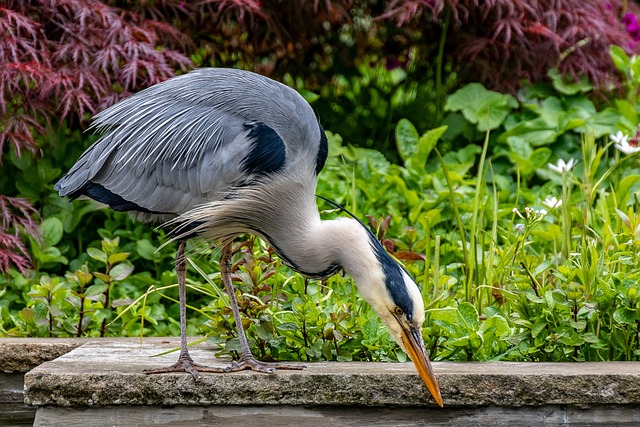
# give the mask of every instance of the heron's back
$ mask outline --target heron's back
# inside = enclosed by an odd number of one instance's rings
[[[98,141],[88,148],[73,167],[55,186],[61,195],[71,197],[88,196],[117,210],[135,213],[141,220],[160,221],[180,215],[202,204],[227,198],[235,189],[267,180],[275,174],[284,173],[305,182],[315,182],[315,175],[321,170],[327,155],[327,141],[308,103],[293,89],[258,74],[234,69],[199,69],[156,85],[131,96],[96,115],[92,126],[104,133]],[[310,174],[314,175],[314,180],[302,179]]]

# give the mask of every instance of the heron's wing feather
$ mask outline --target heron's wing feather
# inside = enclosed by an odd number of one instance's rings
[[[160,110],[154,115],[136,117],[135,112],[128,109],[121,110],[123,124],[111,127],[83,156],[60,184],[67,195],[77,191],[88,181],[99,184],[111,192],[152,212],[179,213],[192,206],[210,199],[241,178],[238,158],[244,146],[248,144],[246,133],[242,128],[242,119],[208,108],[174,104],[169,108]],[[198,131],[204,127],[209,128],[206,133]],[[177,110],[183,106],[183,113]],[[219,125],[224,120],[224,126]]]
[[[70,171],[56,186],[61,195],[77,196],[88,182],[101,185],[106,190],[149,211],[178,214],[198,204],[223,197],[227,190],[247,180],[256,168],[273,171],[284,165],[285,153],[288,159],[315,159],[320,151],[320,129],[310,106],[291,88],[256,74],[228,69],[201,69],[146,89],[97,114],[92,126],[105,134],[86,151]]]

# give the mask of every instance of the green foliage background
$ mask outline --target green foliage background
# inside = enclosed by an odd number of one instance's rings
[[[343,126],[362,130],[362,141],[342,140],[339,125],[329,133],[330,156],[318,182],[318,194],[336,200],[360,218],[367,216],[383,243],[405,265],[422,289],[427,311],[424,336],[433,359],[554,361],[579,360],[636,360],[640,357],[639,236],[640,231],[639,164],[634,152],[626,156],[612,146],[609,135],[621,131],[637,139],[639,60],[614,47],[611,51],[614,64],[626,78],[625,96],[596,94],[587,81],[567,82],[551,69],[548,84],[525,85],[516,97],[490,91],[474,82],[446,96],[432,96],[433,78],[411,82],[401,68],[390,70],[375,64],[361,65],[358,76],[342,79],[339,88],[326,86],[316,93],[306,90],[303,81],[285,78],[318,109],[320,118],[348,117]],[[175,248],[158,249],[165,241],[165,233],[131,221],[127,215],[105,210],[88,201],[68,202],[53,192],[53,184],[95,138],[61,125],[45,157],[9,154],[0,181],[3,194],[16,194],[37,202],[42,215],[41,238],[28,240],[35,268],[23,274],[13,269],[0,278],[0,336],[159,336],[179,334],[176,277],[172,268]],[[396,346],[370,308],[360,298],[351,279],[339,274],[323,282],[306,280],[283,265],[263,241],[247,236],[238,240],[234,260],[235,282],[245,327],[256,355],[265,360],[406,360],[406,355]],[[191,242],[188,274],[189,332],[220,345],[221,352],[236,355],[239,349],[228,301],[219,284],[218,250]],[[547,166],[560,160],[576,159],[577,167],[557,173]],[[319,199],[324,218],[342,215]],[[552,196],[560,201],[545,207],[545,200]],[[456,77],[453,73],[445,86],[452,87]]]

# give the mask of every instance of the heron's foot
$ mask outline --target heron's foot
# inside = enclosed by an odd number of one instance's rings
[[[262,362],[257,360],[252,356],[248,357],[242,357],[238,362],[234,361],[231,366],[225,369],[225,372],[235,372],[245,370],[250,370],[258,372],[270,374],[274,373],[278,370],[302,370],[306,368],[306,366],[299,364],[293,364],[274,362]]]
[[[200,372],[219,373],[223,373],[228,371],[223,368],[211,367],[195,363],[188,354],[184,355],[181,354],[176,363],[168,367],[148,370],[143,371],[146,374],[156,374],[178,372],[186,372],[191,374],[197,382],[201,379]]]

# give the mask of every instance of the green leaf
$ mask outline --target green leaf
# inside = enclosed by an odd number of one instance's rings
[[[273,338],[273,332],[262,323],[260,323],[255,325],[255,330],[258,337],[262,340],[268,341],[269,340]]]
[[[512,96],[488,90],[478,83],[471,83],[458,90],[447,98],[445,105],[445,110],[450,111],[461,111],[464,116],[468,121],[477,125],[478,130],[483,132],[497,128],[504,120],[511,110],[518,107],[518,101]]]
[[[629,217],[622,211],[616,208],[617,209],[615,209],[619,217],[628,229],[631,230],[631,222]]]
[[[111,279],[111,276],[100,272],[95,272],[93,273],[95,277],[107,283],[110,283]]]
[[[34,251],[34,255],[38,260],[42,267],[49,267],[52,265],[58,263],[65,264],[69,263],[66,257],[62,256],[60,250],[56,247],[47,247],[42,250],[38,252]]]
[[[534,269],[532,273],[534,277],[537,277],[544,272],[553,264],[553,260],[551,259],[547,259],[541,263]]]
[[[554,308],[556,304],[556,300],[554,297],[554,292],[550,290],[546,290],[544,294],[545,299],[549,308],[553,309]]]
[[[537,168],[541,168],[545,166],[551,157],[552,153],[551,149],[547,147],[539,147],[534,150],[529,158],[530,162]]]
[[[111,307],[114,308],[122,306],[128,306],[135,302],[134,301],[133,299],[124,297],[126,298],[122,298],[111,301]]]
[[[10,159],[13,165],[17,167],[19,170],[24,171],[28,169],[33,163],[33,156],[27,152],[20,150],[21,154],[17,154],[20,152],[17,150],[9,150],[8,153]]]
[[[469,341],[472,347],[472,348],[476,349],[480,348],[483,344],[484,340],[483,336],[476,332],[471,332],[469,336]]]
[[[479,324],[479,318],[478,313],[475,307],[471,304],[467,302],[462,302],[457,308],[458,311],[461,317],[469,331],[477,331]]]
[[[619,113],[631,123],[634,124],[638,123],[638,113],[635,108],[633,104],[631,104],[628,100],[622,99],[615,99],[614,103]],[[632,131],[634,129],[627,129],[628,131]]]
[[[594,333],[590,332],[582,334],[582,339],[587,342],[595,344],[599,343],[601,341]]]
[[[29,308],[25,308],[21,310],[20,310],[18,314],[21,319],[26,323],[31,325],[35,325],[36,318],[34,309]]]
[[[158,256],[156,252],[156,246],[152,245],[150,241],[146,239],[141,239],[136,242],[136,250],[139,256],[145,259],[150,260],[155,260]]]
[[[459,347],[465,347],[469,345],[469,338],[470,337],[467,336],[458,338],[452,339],[450,339],[447,343],[452,346]]]
[[[573,95],[581,92],[585,93],[590,92],[593,88],[586,77],[581,76],[578,81],[570,77],[566,77],[558,72],[557,68],[551,68],[547,74],[551,78],[553,86],[559,92],[568,95]]]
[[[440,127],[432,129],[426,132],[420,137],[417,150],[415,154],[415,158],[417,162],[423,165],[425,164],[428,157],[431,152],[436,145],[438,141],[447,130],[447,126],[440,126]]]
[[[297,91],[299,92],[299,94],[310,104],[314,102],[320,98],[320,95],[317,94],[307,89],[301,89]]]
[[[96,323],[101,324],[103,320],[108,320],[111,316],[111,311],[110,309],[100,308],[101,309],[96,309],[91,315],[91,316],[94,320]],[[151,319],[146,319],[149,320]]]
[[[500,134],[497,141],[503,142],[507,141],[512,137],[519,137],[532,146],[539,146],[549,144],[555,141],[558,137],[558,132],[555,128],[551,128],[540,118],[528,121],[521,122],[507,131]]]
[[[396,143],[399,154],[404,162],[408,162],[418,150],[419,135],[413,124],[407,119],[403,118],[397,123],[395,131]]]
[[[126,253],[122,252],[121,253],[117,253],[109,255],[108,259],[108,263],[113,265],[124,260],[128,258],[129,254],[130,253]]]
[[[622,118],[619,112],[611,108],[607,108],[592,115],[585,119],[585,131],[597,138],[612,134],[618,131],[618,124],[621,122]]]
[[[55,217],[45,219],[40,226],[40,229],[45,242],[49,246],[54,246],[59,243],[62,238],[63,234],[63,226],[60,220]]]
[[[616,188],[616,200],[619,206],[624,206],[629,198],[632,187],[636,185],[640,180],[640,175],[634,174],[625,177],[620,181]]]
[[[635,325],[637,320],[639,319],[638,313],[636,310],[626,307],[617,309],[613,314],[613,317],[616,322],[623,324]]]
[[[96,300],[94,297],[98,296],[102,296],[109,286],[108,284],[99,284],[93,285],[87,288],[85,292],[85,297],[89,299]]]
[[[134,266],[130,264],[122,263],[114,266],[110,271],[109,275],[113,280],[117,281],[126,279],[134,270]]]
[[[293,322],[286,322],[281,324],[277,325],[277,329],[285,331],[297,331],[301,329],[299,325],[297,323]]]
[[[520,137],[512,136],[507,139],[507,141],[511,152],[516,154],[523,159],[527,159],[532,155],[533,151],[530,144],[524,139]]]
[[[626,74],[630,70],[630,58],[623,49],[617,46],[613,45],[610,48],[610,54],[613,62],[617,69]]]
[[[540,318],[538,319],[537,319],[533,326],[531,330],[531,334],[533,338],[535,338],[546,328],[547,324],[546,320],[544,318]]]
[[[86,285],[93,278],[92,274],[89,273],[81,270],[77,270],[75,273],[80,285]]]
[[[635,84],[637,85],[637,84],[640,79],[640,57],[634,54],[631,58],[630,68],[631,72],[630,80]]]
[[[586,327],[586,321],[582,320],[577,321],[571,320],[570,321],[570,325],[579,332],[583,331]]]
[[[64,313],[60,306],[58,305],[53,304],[49,306],[49,312],[50,312],[52,316],[58,317],[63,315]]]
[[[104,238],[101,242],[102,249],[105,253],[110,254],[114,253],[114,251],[118,248],[119,242],[119,237],[115,237],[114,239]]]
[[[507,321],[503,316],[499,315],[493,315],[486,320],[482,325],[481,328],[483,331],[491,328],[495,328],[494,334],[499,337],[502,337],[509,334],[511,330]]]
[[[526,292],[525,295],[527,299],[535,303],[544,303],[545,301],[546,300],[542,298],[537,296],[534,293],[530,292]]]
[[[96,248],[90,247],[91,248],[87,248],[87,254],[92,258],[96,260],[100,261],[105,264],[107,264],[108,260],[107,255],[104,251],[101,250]]]
[[[27,294],[30,298],[35,299],[46,299],[46,298],[49,294],[48,288],[44,286],[36,285],[31,288],[31,289]]]
[[[442,328],[446,332],[451,335],[457,335],[462,329],[460,323],[459,314],[457,310],[449,307],[449,308],[438,309],[429,311],[429,317],[430,321]]]

